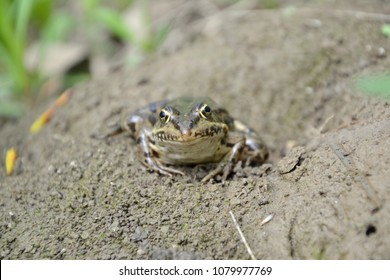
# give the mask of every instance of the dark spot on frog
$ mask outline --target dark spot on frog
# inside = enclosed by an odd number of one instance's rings
[[[136,129],[136,126],[134,122],[130,122],[129,125],[129,127],[132,133],[135,133]]]
[[[144,155],[145,158],[150,158],[151,156],[152,155],[148,152],[145,152]]]
[[[155,124],[157,121],[157,119],[155,115],[149,115],[148,118],[149,122],[153,125],[155,125]]]

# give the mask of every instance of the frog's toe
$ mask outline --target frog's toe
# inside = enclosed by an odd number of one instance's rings
[[[224,171],[224,166],[225,165],[221,164],[207,174],[201,181],[202,184],[204,184],[206,183]]]
[[[176,169],[165,166],[160,163],[161,162],[156,161],[153,165],[150,165],[151,169],[163,175],[170,176],[170,177],[174,174],[182,175],[182,176],[186,174]]]
[[[230,175],[234,167],[234,164],[230,162],[231,163],[226,164],[224,168],[223,169],[223,173],[221,181],[224,183],[229,175]]]
[[[165,166],[160,166],[160,170],[161,170],[165,172],[170,174],[168,175],[177,174],[184,176],[185,174],[185,173],[176,169],[167,167]]]

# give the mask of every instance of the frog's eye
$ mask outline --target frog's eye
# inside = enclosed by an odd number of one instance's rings
[[[200,108],[199,113],[202,118],[206,119],[210,116],[211,112],[211,108],[206,104],[203,104]]]
[[[164,123],[168,123],[168,122],[170,119],[170,114],[167,110],[163,109],[162,109],[159,114],[160,120]]]

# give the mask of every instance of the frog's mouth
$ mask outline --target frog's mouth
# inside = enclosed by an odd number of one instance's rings
[[[195,130],[183,130],[175,129],[169,133],[165,131],[159,131],[153,134],[154,139],[160,142],[166,142],[185,143],[189,143],[203,139],[218,138],[224,135],[226,135],[227,131],[227,125],[218,125],[216,124],[200,130],[199,129]]]

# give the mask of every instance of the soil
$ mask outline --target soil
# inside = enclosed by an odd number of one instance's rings
[[[385,71],[390,68],[390,41],[380,31],[390,11],[383,1],[352,1],[329,1],[292,8],[286,5],[276,10],[225,11],[209,17],[189,20],[182,29],[172,31],[160,52],[154,55],[133,70],[119,69],[103,79],[90,81],[75,88],[71,99],[37,135],[29,134],[30,125],[53,101],[40,105],[22,119],[1,126],[0,150],[16,147],[19,156],[13,176],[6,176],[4,165],[0,172],[0,203],[1,207],[0,252],[1,259],[250,259],[249,254],[232,219],[232,213],[256,259],[390,259],[390,101],[364,96],[354,85],[354,79],[360,75]],[[248,124],[261,134],[271,151],[270,159],[261,166],[237,166],[234,173],[225,184],[214,181],[201,186],[200,179],[212,167],[181,168],[189,175],[166,177],[147,171],[137,160],[135,143],[124,134],[105,140],[92,139],[91,134],[105,131],[110,123],[117,121],[150,102],[184,95],[210,96],[237,118]],[[272,214],[274,219],[262,225],[263,219]]]

